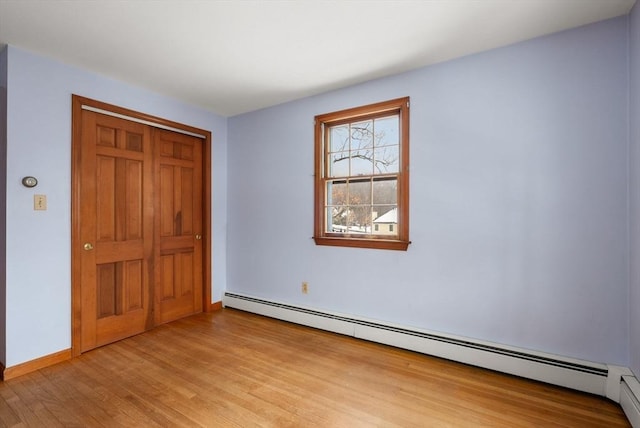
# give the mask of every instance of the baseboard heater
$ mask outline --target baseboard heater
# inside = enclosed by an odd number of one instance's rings
[[[622,376],[621,390],[619,402],[633,428],[640,428],[640,383],[636,377],[630,375],[628,376]]]
[[[467,338],[403,326],[357,317],[293,305],[236,293],[226,292],[223,297],[223,306],[229,307],[311,327],[333,332],[476,366],[606,397],[621,403],[626,412],[635,410],[640,417],[640,406],[638,402],[640,395],[640,387],[636,379],[628,368],[596,363]],[[629,418],[635,428],[640,426],[633,424],[634,413]]]

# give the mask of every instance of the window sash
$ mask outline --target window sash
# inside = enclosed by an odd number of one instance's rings
[[[324,207],[326,214],[324,226],[324,233],[332,236],[353,235],[375,239],[399,239],[397,228],[388,228],[388,233],[374,233],[380,231],[373,227],[377,219],[394,209],[398,211],[398,184],[397,175],[386,175],[382,177],[377,176],[333,179],[325,179],[325,200]],[[379,196],[384,190],[379,184],[387,185],[387,198]],[[340,186],[342,191],[337,191],[338,197],[334,197],[334,186]],[[353,197],[351,188],[357,186],[362,187],[359,192],[356,187]],[[336,221],[335,217],[342,217],[342,221]],[[377,192],[375,187],[380,187]],[[369,186],[360,186],[364,184]]]

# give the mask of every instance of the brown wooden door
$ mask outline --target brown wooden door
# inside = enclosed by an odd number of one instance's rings
[[[155,202],[155,238],[157,243],[155,252],[156,270],[155,302],[156,306],[155,320],[157,324],[171,321],[202,310],[202,262],[203,258],[202,177],[202,140],[191,136],[160,130],[154,130],[153,144],[157,154],[155,158],[155,181],[159,190]]]
[[[81,310],[81,352],[142,332],[153,325],[150,286],[152,282],[150,266],[153,254],[153,161],[150,130],[148,126],[88,111],[82,111],[82,129],[80,203],[80,238],[83,249],[80,254]]]
[[[210,190],[203,177],[209,178],[209,164],[203,164],[203,152],[209,153],[209,136],[204,139],[159,129],[153,126],[81,108],[81,102],[98,105],[98,109],[113,108],[117,114],[128,115],[130,111],[74,96],[73,185],[73,297],[73,355],[146,331],[158,324],[177,319],[203,310],[204,285],[210,284],[204,277],[210,273],[210,265],[205,263],[203,246],[208,240],[204,230],[210,223],[202,221],[208,212],[209,198],[203,198]],[[132,112],[144,121],[155,118]]]

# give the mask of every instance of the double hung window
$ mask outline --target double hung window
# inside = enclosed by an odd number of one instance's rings
[[[314,237],[316,244],[401,250],[407,250],[409,240],[409,97],[316,116],[315,121],[315,224]]]

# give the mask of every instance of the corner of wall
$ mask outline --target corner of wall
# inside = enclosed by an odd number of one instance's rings
[[[633,374],[629,368],[625,367],[612,365],[608,365],[608,376],[607,376],[605,396],[615,402],[620,402],[621,386],[621,382],[624,376],[633,376]]]
[[[7,125],[8,127],[7,114],[8,110],[7,106],[8,101],[7,97],[8,91],[8,45],[0,46],[0,365],[4,366],[6,362],[6,179],[7,165],[6,161],[7,147]]]
[[[630,253],[629,298],[629,360],[630,366],[636,378],[640,378],[640,260],[638,256],[640,252],[640,121],[638,117],[640,113],[640,43],[640,6],[637,2],[629,14],[628,35],[628,77],[629,93],[628,116],[629,172],[629,231]]]

